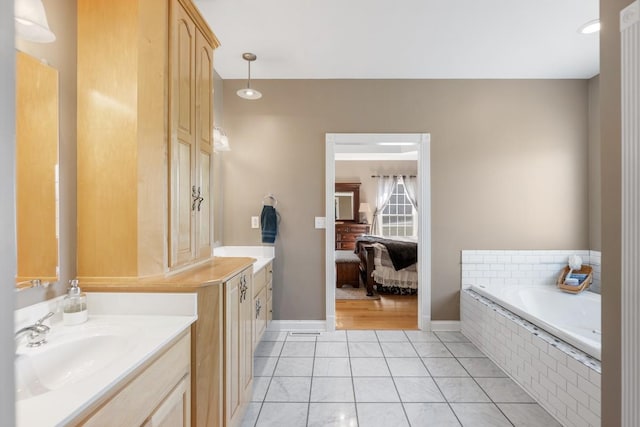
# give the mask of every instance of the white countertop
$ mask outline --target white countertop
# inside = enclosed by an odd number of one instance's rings
[[[273,246],[222,246],[214,248],[214,256],[225,257],[251,257],[256,259],[253,265],[253,273],[255,274],[267,265],[271,261],[275,258],[275,250]]]
[[[39,394],[26,390],[20,391],[16,405],[16,421],[18,427],[64,426],[105,395],[114,386],[154,356],[157,352],[190,327],[196,319],[196,294],[106,294],[104,299],[97,294],[88,294],[89,320],[81,325],[65,326],[58,315],[52,318],[46,344],[39,348],[27,348],[23,339],[19,342],[16,353],[16,366],[50,354],[55,358],[56,350],[78,346],[81,350],[78,364],[65,353],[64,363],[55,360],[55,366],[69,366],[82,371],[77,380],[68,380],[66,371],[52,373],[35,370],[48,392]],[[59,298],[16,311],[16,324],[25,323],[28,311],[40,316],[59,305]],[[86,357],[87,350],[114,352],[105,362],[97,355],[98,362],[92,365],[90,357]],[[118,297],[124,298],[129,302],[124,309],[114,307],[118,302]],[[119,312],[116,314],[92,314],[92,303],[95,313]],[[174,309],[170,316],[164,313],[173,305]],[[157,314],[149,314],[153,307]],[[175,311],[175,306],[182,307]]]

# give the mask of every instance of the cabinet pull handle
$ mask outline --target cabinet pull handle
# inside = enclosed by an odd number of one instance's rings
[[[240,289],[240,303],[242,303],[246,298],[246,288],[244,284],[241,284]]]
[[[248,289],[246,277],[247,276],[243,275],[240,278],[240,303],[247,299],[246,298],[247,291]]]
[[[199,186],[196,191],[196,186],[194,186],[196,185],[192,186],[192,199],[193,197],[192,204],[192,211],[195,211],[196,207],[196,205],[199,201],[201,202],[200,192],[200,188]],[[199,209],[199,204],[198,206],[198,211]]]
[[[204,197],[201,196],[201,189],[202,188],[198,187],[197,208],[198,213],[201,209],[201,205],[204,200]]]
[[[259,299],[257,299],[255,304],[256,314],[256,319],[258,319],[262,308],[261,303]]]

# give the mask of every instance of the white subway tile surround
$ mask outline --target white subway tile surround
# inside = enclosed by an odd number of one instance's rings
[[[558,273],[567,263],[568,256],[576,254],[582,257],[584,263],[593,266],[594,281],[590,290],[600,293],[600,253],[595,251],[462,251],[461,329],[464,334],[530,394],[551,414],[565,426],[600,426],[600,385],[601,371],[600,362],[550,335],[523,319],[467,288],[472,284],[551,285],[555,283]]]
[[[461,265],[462,289],[466,288],[473,284],[478,285],[506,284],[521,285],[554,285],[559,273],[567,264],[568,256],[573,255],[579,255],[582,259],[584,264],[590,265],[593,269],[593,282],[589,290],[600,293],[600,265],[601,255],[599,251],[579,250],[463,250],[461,254]]]

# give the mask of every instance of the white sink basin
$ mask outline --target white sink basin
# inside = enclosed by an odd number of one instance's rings
[[[122,356],[129,347],[127,337],[119,335],[93,335],[81,336],[58,344],[54,343],[19,353],[15,361],[16,381],[16,401],[27,399],[69,385],[86,378],[103,369],[115,359]]]
[[[51,324],[51,330],[47,337],[47,343],[38,348],[27,348],[25,338],[18,345],[15,358],[16,388],[16,415],[18,427],[45,426],[63,426],[76,423],[77,417],[84,413],[111,389],[144,364],[147,359],[187,328],[196,318],[189,316],[90,316],[85,324],[65,327],[61,322]]]
[[[90,310],[88,321],[80,325],[70,326],[63,325],[61,313],[46,320],[51,329],[46,338],[48,343],[36,348],[28,348],[26,335],[16,342],[15,370],[16,376],[16,427],[60,427],[78,424],[107,399],[111,397],[125,382],[129,381],[167,345],[188,330],[197,317],[197,295],[193,293],[87,293],[87,302]],[[16,331],[32,324],[48,312],[58,312],[63,296],[18,309],[13,313]],[[0,413],[0,426],[6,425]]]

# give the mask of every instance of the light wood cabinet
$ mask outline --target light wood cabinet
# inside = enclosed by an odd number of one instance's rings
[[[169,157],[170,161],[170,250],[169,267],[177,267],[199,259],[205,259],[211,256],[213,221],[211,205],[212,193],[212,113],[213,91],[212,80],[213,66],[212,47],[204,35],[202,30],[181,1],[172,0],[170,13],[172,25],[170,47],[171,68],[170,89],[171,108]]]
[[[192,326],[192,382],[191,397],[192,427],[214,427],[223,426],[223,384],[224,336],[223,327],[224,303],[223,286],[222,284],[203,287],[198,289],[197,294],[198,319]]]
[[[211,190],[212,79],[212,50],[218,46],[218,41],[190,0],[78,0],[77,9],[77,120],[78,124],[77,155],[77,272],[81,279],[144,277],[165,273],[173,267],[209,257],[213,217],[209,202]],[[201,188],[200,215],[193,213],[193,186]]]
[[[189,392],[190,388],[189,377],[185,376],[177,385],[174,389],[147,420],[142,427],[185,427],[190,425],[189,413],[190,407]]]
[[[190,394],[190,335],[187,330],[177,341],[160,351],[160,355],[149,365],[140,372],[133,374],[130,378],[126,378],[120,383],[125,384],[121,389],[119,385],[113,387],[115,394],[109,396],[105,402],[91,412],[80,417],[73,425],[80,424],[86,426],[121,426],[130,425],[183,427],[191,425]]]
[[[272,292],[272,262],[269,262],[266,266],[258,271],[254,276],[254,281],[253,285],[254,289],[253,312],[253,320],[254,324],[253,331],[253,349],[259,343],[268,325],[272,318],[271,300]]]
[[[252,361],[251,342],[252,337],[250,303],[252,288],[251,272],[254,259],[241,257],[217,257],[196,267],[169,276],[165,275],[146,279],[132,279],[116,281],[81,282],[83,289],[90,292],[185,292],[197,294],[197,321],[191,325],[191,390],[191,427],[216,427],[229,426],[226,396],[234,396],[234,422],[240,419],[245,405],[251,396]],[[244,283],[248,301],[239,303]],[[234,379],[234,395],[226,387]],[[231,370],[232,360],[234,375],[227,375],[225,369]],[[243,370],[243,380],[240,379],[241,366]],[[233,350],[233,359],[227,354]],[[246,275],[246,280],[242,280],[242,274]],[[244,341],[248,336],[249,344]],[[243,391],[241,384],[245,384]]]
[[[251,399],[253,375],[253,340],[252,329],[253,325],[252,316],[252,271],[250,267],[225,282],[225,418],[225,426],[235,426],[240,424],[248,403]]]

